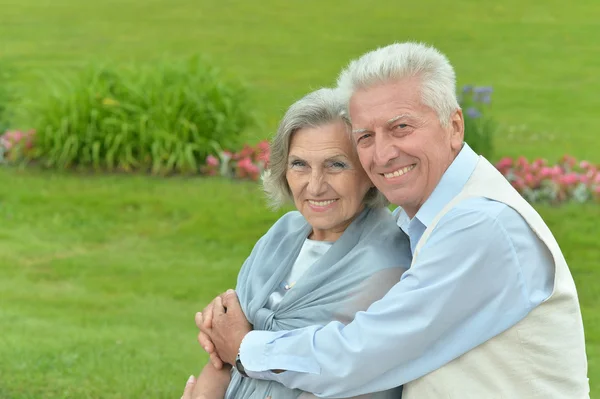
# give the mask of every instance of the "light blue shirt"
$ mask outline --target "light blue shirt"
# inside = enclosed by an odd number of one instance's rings
[[[553,289],[554,265],[550,252],[518,213],[505,204],[483,198],[471,198],[461,202],[444,215],[421,250],[414,264],[382,299],[372,304],[366,311],[357,313],[354,321],[347,325],[335,321],[323,326],[313,326],[291,331],[268,332],[252,331],[244,338],[240,350],[240,359],[250,377],[277,381],[290,388],[298,388],[322,397],[349,397],[392,388],[423,376],[449,362],[516,324],[551,294]],[[467,144],[444,174],[437,187],[412,220],[401,210],[398,215],[398,225],[409,237],[413,251],[426,228],[449,201],[461,191],[475,168],[478,157]],[[269,370],[288,370],[277,375]]]

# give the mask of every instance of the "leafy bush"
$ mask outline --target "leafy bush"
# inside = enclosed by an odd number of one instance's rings
[[[462,92],[459,96],[459,101],[463,111],[465,127],[465,140],[476,153],[484,156],[489,159],[492,157],[494,147],[493,138],[496,128],[494,121],[489,116],[485,115],[485,112],[491,102],[492,87],[479,87],[467,85],[463,87]]]
[[[35,147],[29,158],[52,168],[68,168],[75,167],[125,171],[140,170],[160,174],[197,172],[201,163],[217,144],[232,148],[239,143],[240,134],[249,124],[250,116],[246,102],[246,92],[240,83],[225,79],[219,70],[194,58],[183,62],[163,62],[151,65],[134,65],[123,69],[107,66],[92,66],[74,75],[51,81],[45,94],[25,104],[23,120],[29,120],[36,133]]]

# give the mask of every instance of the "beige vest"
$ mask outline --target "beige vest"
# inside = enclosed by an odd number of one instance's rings
[[[484,197],[504,203],[517,211],[549,249],[555,261],[555,278],[553,292],[550,297],[513,327],[438,369],[405,385],[402,399],[528,399],[532,398],[555,399],[589,399],[589,387],[583,325],[575,284],[557,242],[540,216],[512,187],[502,175],[484,158],[480,157],[476,169],[461,192],[437,215],[418,242],[413,259],[413,264],[418,257],[419,251],[427,241],[440,219],[459,202],[470,197]]]

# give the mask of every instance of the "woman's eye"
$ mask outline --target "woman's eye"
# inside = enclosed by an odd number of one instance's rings
[[[290,167],[293,168],[300,168],[306,166],[305,162],[297,160],[290,162]]]
[[[344,169],[348,166],[343,162],[339,161],[333,161],[330,166],[335,169]]]

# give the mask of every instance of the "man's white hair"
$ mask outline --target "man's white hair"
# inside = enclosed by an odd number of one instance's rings
[[[454,70],[446,56],[434,48],[420,43],[406,42],[392,44],[367,53],[350,63],[339,75],[337,83],[347,103],[356,90],[368,88],[378,84],[414,77],[420,79],[422,102],[436,112],[442,126],[448,126],[452,114],[460,108],[456,95],[456,79]]]

